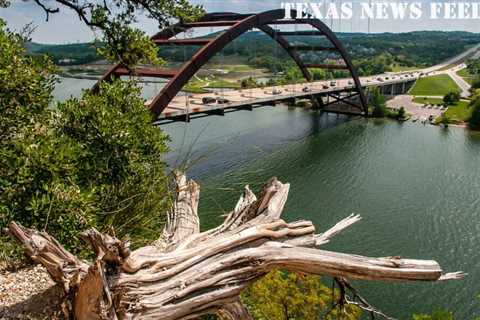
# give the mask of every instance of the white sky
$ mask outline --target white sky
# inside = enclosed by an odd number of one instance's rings
[[[38,27],[32,37],[34,42],[47,43],[70,43],[91,41],[94,37],[92,31],[81,23],[73,12],[67,8],[62,8],[60,13],[50,15],[50,20],[46,22],[44,13],[33,1],[11,0],[12,4],[8,9],[0,8],[0,18],[6,20],[10,28],[18,30],[31,21]],[[371,32],[405,32],[419,30],[435,30],[480,32],[480,19],[472,20],[448,20],[444,19],[434,20],[425,17],[419,20],[372,20],[371,25]],[[283,0],[191,0],[192,3],[202,5],[207,12],[237,12],[241,13],[252,12],[260,12],[280,8]],[[351,32],[367,32],[367,20],[359,20],[358,11],[353,20],[334,21],[333,26],[334,31]],[[156,24],[152,21],[142,17],[137,25],[149,34],[157,32]],[[405,1],[421,1],[428,5],[431,0],[401,0]],[[316,0],[316,2],[335,1],[339,4],[341,0]],[[329,26],[331,21],[325,21]],[[357,3],[360,0],[352,0]]]

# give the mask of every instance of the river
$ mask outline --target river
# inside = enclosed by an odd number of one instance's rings
[[[429,312],[439,308],[453,311],[457,319],[473,319],[474,315],[480,315],[480,301],[475,298],[480,292],[480,164],[480,136],[461,128],[442,128],[419,124],[338,116],[278,106],[238,112],[194,120],[190,124],[180,123],[169,124],[162,127],[171,137],[171,152],[166,156],[170,166],[187,166],[189,175],[201,183],[200,215],[203,230],[214,226],[222,220],[221,215],[232,209],[246,183],[256,191],[272,176],[276,176],[283,182],[291,183],[290,195],[283,216],[286,220],[307,219],[314,221],[318,231],[324,230],[351,213],[360,213],[364,219],[324,247],[328,249],[371,256],[399,256],[411,258],[435,259],[448,271],[466,271],[469,275],[465,280],[440,283],[391,284],[356,282],[355,284],[370,302],[389,314],[400,319],[409,319],[412,312]]]

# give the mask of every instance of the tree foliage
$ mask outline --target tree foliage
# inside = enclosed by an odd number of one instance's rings
[[[457,91],[451,91],[444,96],[443,101],[445,105],[452,105],[457,104],[460,100],[461,96],[459,92]]]
[[[477,98],[473,100],[470,106],[472,108],[472,113],[471,117],[469,121],[469,127],[476,130],[480,129],[480,96],[477,97]]]
[[[372,90],[369,103],[372,110],[372,116],[375,117],[384,117],[386,116],[388,111],[386,107],[386,103],[385,98],[381,93],[378,88],[377,88],[372,89]]]
[[[32,58],[25,54],[23,37],[7,30],[4,23],[0,22],[0,189],[0,228],[4,228],[12,219],[28,226],[48,231],[74,252],[81,251],[76,233],[92,226],[105,231],[113,228],[120,237],[129,239],[130,235],[137,234],[137,238],[130,239],[136,244],[143,244],[158,236],[168,201],[162,153],[166,152],[166,136],[157,128],[151,125],[152,117],[140,95],[140,88],[133,82],[117,82],[102,85],[97,96],[86,91],[80,99],[71,99],[52,108],[52,92],[55,82],[52,72],[54,68],[46,58]],[[1,238],[0,250],[5,259],[12,254],[7,238]]]
[[[323,284],[318,276],[287,272],[277,270],[269,273],[265,277],[251,285],[242,295],[242,300],[247,306],[254,319],[260,320],[273,319],[284,320],[293,319],[324,319],[328,320],[339,319],[348,320],[359,319],[361,315],[361,311],[358,307],[351,305],[346,305],[345,310],[338,306],[331,309],[333,302],[339,299],[337,290],[334,295],[331,289]]]
[[[112,0],[106,1],[86,0],[82,1],[72,0],[56,0],[52,1],[40,0],[31,0],[40,6],[46,14],[46,20],[52,14],[59,13],[61,8],[67,8],[72,10],[77,14],[81,21],[94,30],[102,31],[102,37],[98,42],[102,44],[99,48],[101,55],[112,61],[118,61],[128,67],[132,67],[137,64],[151,63],[158,64],[162,61],[158,59],[157,47],[152,43],[144,32],[134,27],[133,24],[138,21],[138,16],[143,15],[153,19],[157,22],[160,29],[167,27],[174,20],[188,22],[197,18],[203,14],[203,9],[199,6],[193,6],[186,0]],[[5,6],[9,4],[5,0],[1,0]]]
[[[480,89],[480,74],[478,75],[473,79],[472,84],[472,89]]]

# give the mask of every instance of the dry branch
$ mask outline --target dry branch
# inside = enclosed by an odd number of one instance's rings
[[[247,186],[235,207],[226,217],[224,223],[214,229],[200,233],[198,215],[199,187],[195,182],[187,180],[185,175],[176,173],[174,178],[176,200],[169,215],[165,229],[159,239],[152,245],[130,252],[126,243],[92,229],[81,235],[93,248],[98,258],[91,264],[86,264],[69,253],[47,234],[24,228],[15,223],[10,224],[10,233],[23,243],[29,256],[45,266],[56,282],[63,284],[70,297],[74,316],[79,319],[191,319],[203,314],[219,312],[224,318],[237,319],[248,319],[248,312],[239,301],[239,293],[251,283],[275,268],[329,276],[339,279],[351,279],[391,281],[433,281],[463,278],[463,273],[444,274],[436,261],[403,259],[396,257],[372,258],[317,249],[321,245],[327,243],[336,235],[361,219],[358,215],[351,215],[323,233],[316,235],[314,225],[309,221],[284,222],[280,217],[288,195],[289,185],[283,184],[273,177],[265,186],[257,198]]]

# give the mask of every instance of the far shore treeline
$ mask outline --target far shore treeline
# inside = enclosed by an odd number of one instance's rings
[[[470,47],[480,42],[480,33],[428,31],[419,31],[406,33],[381,33],[377,34],[355,33],[336,33],[351,55],[361,75],[369,75],[402,69],[431,66],[441,62],[466,50]],[[273,72],[279,72],[284,71],[286,64],[290,59],[287,53],[281,48],[277,47],[273,40],[261,32],[251,32],[243,35],[225,48],[217,57],[223,63],[229,63],[237,61],[257,67],[266,68]],[[48,54],[57,65],[76,65],[89,64],[101,61],[101,57],[97,53],[96,46],[92,43],[85,43],[54,45],[49,45],[30,42],[27,46],[28,52],[33,55],[39,55]],[[159,56],[170,63],[182,62],[191,57],[198,47],[172,47],[159,49]],[[338,58],[335,53],[307,51],[302,52],[304,60],[313,63]],[[312,37],[290,36],[289,40],[296,44],[313,45],[328,45],[322,37]]]

